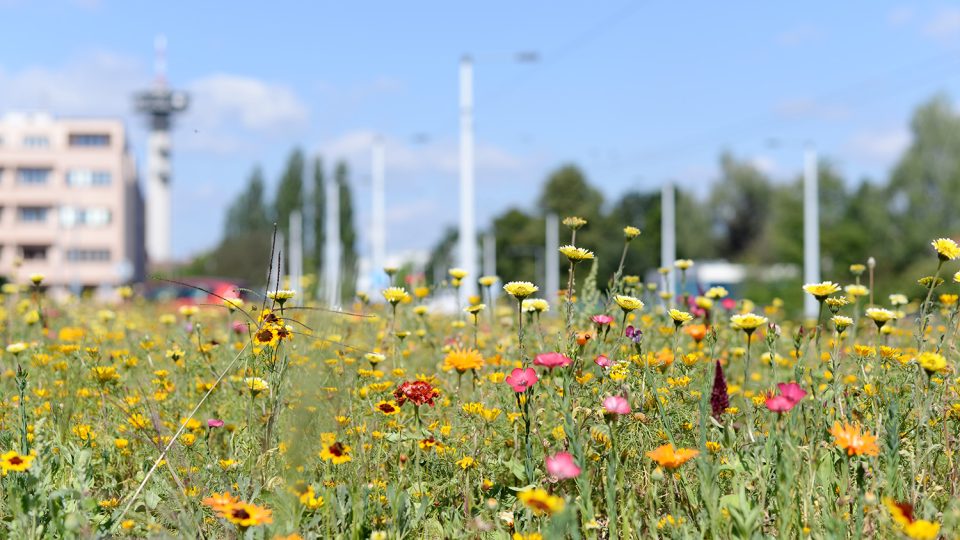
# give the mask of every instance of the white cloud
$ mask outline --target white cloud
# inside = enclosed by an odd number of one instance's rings
[[[229,74],[219,73],[204,77],[190,83],[188,87],[192,95],[192,118],[202,127],[213,127],[226,125],[236,122],[245,129],[257,132],[274,133],[304,126],[308,120],[309,110],[292,89],[284,85],[262,81],[254,78]]]
[[[776,107],[776,113],[786,118],[797,119],[840,120],[849,117],[851,112],[849,108],[843,105],[828,103],[806,98],[798,98],[781,101]]]
[[[946,41],[950,40],[960,35],[960,8],[954,7],[945,7],[940,9],[926,25],[923,30],[924,34],[930,37],[941,40]]]
[[[860,133],[853,136],[847,144],[849,151],[853,154],[863,159],[886,164],[898,158],[907,148],[911,141],[911,135],[904,127],[890,130],[878,130]]]

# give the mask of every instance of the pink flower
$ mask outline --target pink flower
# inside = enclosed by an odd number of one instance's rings
[[[603,405],[606,413],[611,414],[623,415],[631,413],[631,408],[627,400],[620,396],[609,396],[604,400]]]
[[[600,326],[604,326],[609,324],[614,320],[611,316],[603,314],[594,315],[591,319],[596,325]]]
[[[736,306],[736,301],[730,297],[726,297],[720,302],[723,308],[729,311],[733,310]]]
[[[597,365],[604,368],[608,368],[612,366],[613,362],[609,358],[604,355],[598,355],[594,361]]]
[[[546,353],[538,354],[534,359],[533,364],[549,368],[551,370],[557,367],[565,367],[571,363],[571,359],[560,353],[554,352]]]
[[[234,321],[232,324],[232,330],[237,334],[241,334],[247,331],[247,324],[242,321]]]
[[[546,467],[548,474],[562,480],[563,479],[575,478],[581,474],[581,468],[575,462],[572,455],[567,452],[560,452],[554,455],[546,457]]]
[[[224,421],[220,419],[212,418],[207,420],[207,426],[210,428],[218,428],[223,427],[224,423]]]
[[[770,411],[780,413],[787,412],[797,404],[783,395],[771,395],[765,400],[765,405]]]
[[[532,368],[521,369],[515,368],[508,377],[507,375],[505,382],[516,392],[523,392],[534,385],[539,380],[535,370]]]
[[[789,383],[779,383],[778,387],[780,394],[791,401],[795,404],[802,400],[807,394],[800,385],[794,382]]]
[[[792,383],[778,383],[779,394],[775,395],[772,394],[768,396],[765,402],[765,406],[771,411],[779,413],[783,413],[789,411],[801,401],[807,394],[798,384]]]

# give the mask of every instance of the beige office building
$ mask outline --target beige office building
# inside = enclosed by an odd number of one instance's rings
[[[145,258],[144,245],[143,202],[137,179],[136,163],[130,151],[123,122],[113,119],[62,119],[43,114],[8,114],[0,119],[0,277],[24,282],[30,274],[39,273],[46,275],[45,283],[54,288],[85,289],[123,284],[143,278]]]

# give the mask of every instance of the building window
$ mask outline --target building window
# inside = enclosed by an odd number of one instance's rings
[[[50,146],[48,137],[41,135],[26,135],[23,140],[23,146],[27,148],[47,148]]]
[[[20,222],[41,223],[46,221],[48,208],[47,207],[33,206],[22,206],[18,208],[18,218]]]
[[[110,145],[110,134],[88,133],[74,133],[69,135],[69,145],[72,147],[106,147]]]
[[[21,184],[32,185],[39,185],[46,184],[50,178],[51,169],[47,168],[19,168],[17,176],[17,182]]]
[[[67,172],[66,179],[67,185],[76,187],[83,186],[109,186],[112,180],[110,171],[87,170],[83,169],[75,169]]]
[[[112,216],[111,211],[107,208],[100,207],[88,208],[80,208],[65,206],[60,208],[60,223],[63,228],[70,228],[78,226],[103,227],[110,224]]]
[[[67,261],[74,262],[110,262],[110,249],[85,249],[73,248],[67,250],[66,255]]]
[[[32,261],[46,260],[49,246],[41,245],[22,245],[20,247],[22,259],[26,261]]]

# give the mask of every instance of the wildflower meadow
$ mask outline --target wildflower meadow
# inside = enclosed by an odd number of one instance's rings
[[[270,274],[268,292],[219,298],[218,305],[172,307],[150,303],[126,287],[115,305],[75,298],[57,302],[45,295],[42,275],[22,276],[3,287],[0,461],[0,536],[13,538],[100,537],[436,539],[643,538],[957,538],[960,533],[960,378],[957,367],[960,302],[960,248],[952,239],[932,239],[927,257],[937,272],[895,285],[902,293],[876,297],[875,260],[836,270],[830,281],[802,286],[819,304],[819,317],[804,321],[797,306],[756,304],[719,286],[697,291],[686,280],[694,261],[684,259],[644,280],[622,265],[628,250],[648,250],[640,230],[627,226],[615,241],[623,248],[620,266],[612,276],[598,275],[595,252],[577,245],[577,231],[590,224],[574,216],[564,220],[566,283],[558,298],[543,298],[538,285],[504,276],[473,276],[453,267],[444,283],[431,287],[398,279],[395,269],[386,269],[393,282],[378,297],[359,295],[351,305],[331,311]],[[455,296],[464,280],[479,280],[481,294],[443,313],[429,302],[440,293]]]

